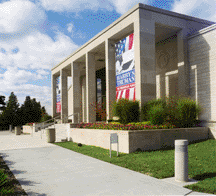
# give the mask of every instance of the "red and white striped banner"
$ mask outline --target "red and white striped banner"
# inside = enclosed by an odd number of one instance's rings
[[[117,101],[122,98],[124,98],[135,101],[135,83],[131,84],[130,84],[122,86],[116,88],[116,99]]]

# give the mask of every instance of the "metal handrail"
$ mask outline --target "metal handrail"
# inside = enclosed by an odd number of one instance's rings
[[[44,126],[45,122],[46,122],[50,121],[54,119],[54,122],[52,123],[55,123],[55,120],[56,118],[62,116],[60,115],[58,116],[57,116],[53,118],[43,122],[38,124],[39,125],[41,125],[42,124],[44,128]],[[39,126],[40,128],[42,127],[40,126]]]
[[[69,117],[75,115],[73,114],[78,114],[78,124],[79,122],[79,113],[75,113],[67,116],[63,115],[65,114],[62,115],[57,116],[59,117],[60,116],[65,116],[65,117],[59,119],[62,120]],[[55,120],[57,117],[55,117],[54,119],[53,117],[54,121],[54,129],[55,127],[55,123],[56,125]],[[41,140],[42,138],[42,130],[41,132]],[[43,132],[44,134],[44,129]],[[51,118],[50,120],[52,120]],[[47,122],[46,120],[45,122]],[[48,119],[48,121],[49,121],[49,120]]]
[[[53,118],[48,120],[41,123],[39,123],[43,125],[42,127],[44,128],[44,123],[54,119],[53,125],[54,124],[55,126],[56,120],[57,118],[61,116],[60,114],[59,116],[57,116]],[[41,131],[41,140],[42,138],[42,129]],[[41,130],[41,125],[40,128]],[[61,118],[60,117],[60,119],[61,119]],[[44,133],[44,130],[43,131]]]
[[[64,114],[62,115],[66,117],[61,118],[63,119],[62,120],[69,117],[74,115],[77,114],[78,114],[78,124],[79,122],[79,113],[75,113],[73,114],[66,116]]]

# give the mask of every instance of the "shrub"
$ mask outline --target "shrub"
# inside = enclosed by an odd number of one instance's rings
[[[167,116],[167,112],[165,107],[161,104],[157,105],[155,105],[151,107],[152,108],[148,111],[148,115],[151,123],[155,125],[162,125],[165,121]]]
[[[164,120],[163,124],[169,123],[175,125],[177,126],[175,127],[191,127],[198,123],[196,122],[196,118],[199,113],[201,110],[200,106],[196,104],[196,102],[188,98],[182,97],[177,98],[176,96],[172,96],[170,97],[166,97],[163,99],[154,99],[149,101],[144,104],[141,110],[141,115],[143,120],[147,121],[147,120],[151,122],[151,124],[161,124]],[[162,119],[160,121],[160,115]]]
[[[47,114],[46,114],[44,115],[43,115],[40,121],[40,123],[44,122],[48,120],[50,120],[50,121],[47,122],[48,123],[54,122],[54,120],[51,121],[52,120],[49,119],[53,119],[51,118],[53,117]]]
[[[119,100],[113,104],[113,114],[118,117],[119,117],[119,122],[123,124],[126,124],[130,122],[138,122],[139,120],[140,115],[139,106],[139,102],[137,101],[131,101],[127,99],[121,99]]]
[[[149,117],[148,113],[151,109],[152,106],[153,108],[153,106],[162,104],[162,105],[165,109],[166,105],[166,100],[162,99],[153,99],[149,101],[144,103],[144,104],[141,109],[141,120],[144,121],[149,121],[150,118]]]
[[[196,102],[188,98],[183,97],[179,99],[177,103],[177,109],[178,113],[177,117],[179,125],[182,127],[192,127],[196,121],[196,119],[198,115],[201,111],[201,107],[200,106],[196,104]]]
[[[176,117],[177,117],[178,113],[177,106],[178,98],[176,96],[173,96],[169,97],[165,97],[167,112],[167,121],[173,123],[175,122],[176,124],[177,122],[178,121]]]

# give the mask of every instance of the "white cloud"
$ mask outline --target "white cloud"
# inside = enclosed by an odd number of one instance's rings
[[[216,2],[215,0],[211,1],[205,0],[181,0],[179,1],[175,1],[173,5],[172,11],[177,12],[183,14],[189,15],[191,16],[200,18],[216,22],[216,17],[215,13],[216,7]]]
[[[90,0],[92,1],[86,0],[75,1],[73,0],[66,0],[62,1],[56,0],[40,0],[42,8],[43,7],[47,10],[51,10],[57,12],[61,12],[65,11],[78,13],[79,12],[84,10],[89,9],[96,11],[100,8],[103,8],[109,10],[107,11],[112,11],[113,9],[109,1],[105,0],[100,1],[96,0]]]
[[[74,29],[74,25],[72,23],[68,23],[70,24],[67,24],[67,28],[68,32],[70,32],[71,34],[73,27]]]
[[[137,1],[131,0],[99,0],[101,1],[95,0],[90,0],[92,1],[86,0],[81,0],[77,1],[71,0],[66,0],[62,1],[56,0],[40,0],[41,6],[45,8],[43,9],[50,10],[57,12],[61,12],[65,11],[78,13],[79,12],[88,9],[95,11],[96,11],[99,9],[105,9],[109,11],[113,11],[114,8],[118,13],[123,14],[135,5],[139,3],[143,3],[145,4],[149,1],[145,0],[140,0],[142,1],[136,0]]]
[[[30,28],[34,28],[45,21],[46,17],[45,12],[38,7],[33,3],[29,1],[25,0],[12,0],[14,1],[9,1],[1,3],[0,6],[0,33],[13,33],[19,31],[25,31]]]
[[[20,104],[23,104],[26,96],[28,95],[40,102],[42,107],[44,105],[47,111],[51,116],[51,84],[48,86],[40,86],[36,81],[40,82],[40,84],[47,81],[47,77],[50,73],[50,69],[55,65],[72,53],[78,46],[67,36],[60,32],[56,32],[55,40],[53,41],[48,35],[37,32],[32,32],[31,34],[25,37],[11,41],[0,41],[0,46],[7,52],[0,52],[0,67],[7,70],[4,73],[0,74],[0,95],[5,95],[9,92],[14,92],[18,99]],[[12,50],[17,48],[18,52],[13,54]],[[36,70],[36,73],[31,72],[32,69]],[[34,84],[28,84],[29,82]],[[21,70],[17,69],[20,68]]]
[[[18,70],[17,67],[13,67],[9,66],[8,68],[7,66],[7,71],[5,71],[2,75],[1,73],[1,77],[4,77],[0,80],[0,84],[5,87],[7,87],[4,89],[5,91],[8,86],[20,85],[19,84],[25,83],[32,79],[37,80],[43,79],[42,75],[38,74],[35,74],[31,72],[24,70]],[[1,90],[3,90],[2,88]]]
[[[2,68],[6,68],[12,65],[24,69],[51,69],[55,65],[72,53],[74,50],[78,48],[78,45],[74,44],[72,40],[67,36],[60,32],[56,32],[55,40],[53,41],[48,35],[38,32],[34,32],[29,35],[20,39],[14,40],[9,42],[5,42],[1,41],[0,42],[1,47],[7,52],[5,53],[0,53],[0,64]],[[17,47],[20,51],[17,53],[13,53],[12,50]]]
[[[37,73],[44,76],[50,74],[50,72],[48,72],[42,69],[38,70],[37,69]]]
[[[137,0],[136,1],[132,0],[111,0],[113,5],[114,5],[115,8],[117,13],[124,14],[126,12],[134,6],[139,3],[147,4],[148,1],[146,0],[137,1]]]

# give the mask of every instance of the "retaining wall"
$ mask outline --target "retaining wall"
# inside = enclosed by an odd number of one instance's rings
[[[33,126],[22,126],[23,128],[23,133],[32,133]]]
[[[117,133],[119,140],[119,152],[126,153],[128,154],[134,152],[139,148],[143,150],[155,150],[160,149],[163,147],[174,146],[174,141],[177,139],[188,139],[189,143],[202,140],[205,140],[209,138],[209,131],[208,127],[197,127],[195,128],[189,128],[169,129],[147,130],[124,131],[116,130],[91,129],[70,128],[67,133],[68,140],[77,143],[81,143],[87,145],[92,145],[101,147],[106,149],[110,149],[110,133]],[[117,144],[112,144],[112,150],[117,151]]]

